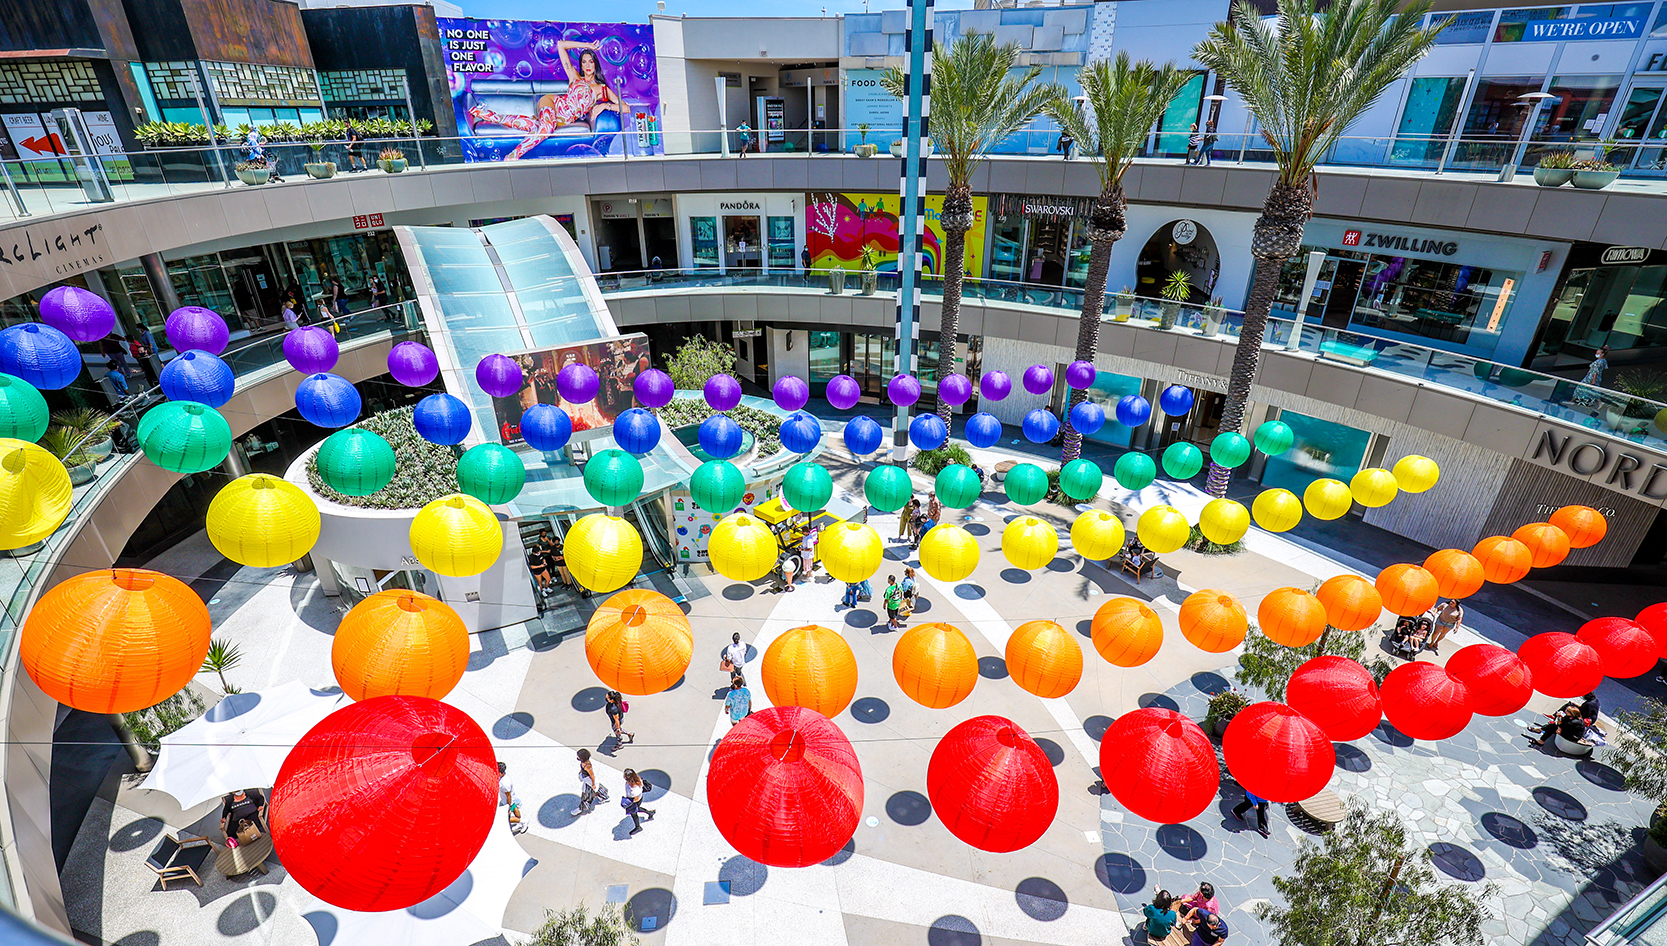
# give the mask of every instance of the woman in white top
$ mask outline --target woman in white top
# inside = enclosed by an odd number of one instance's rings
[[[299,316],[291,303],[286,300],[283,305],[282,312],[282,317],[287,330],[293,330],[299,326]]]
[[[634,769],[626,769],[624,773],[625,785],[625,794],[621,801],[623,806],[633,821],[633,827],[629,833],[633,835],[642,831],[639,814],[645,814],[653,819],[655,810],[642,808],[643,793],[647,785]]]

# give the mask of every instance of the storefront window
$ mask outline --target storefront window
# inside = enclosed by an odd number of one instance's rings
[[[692,257],[697,267],[706,266],[716,267],[720,265],[717,232],[717,219],[713,217],[690,217],[690,223],[692,246]]]
[[[745,268],[759,268],[763,257],[759,216],[727,216],[723,217],[724,229],[724,258],[726,267]]]
[[[1461,133],[1461,141],[1455,149],[1452,163],[1458,165],[1476,165],[1496,168],[1508,159],[1517,141],[1531,105],[1520,98],[1526,94],[1540,91],[1542,80],[1536,77],[1500,77],[1477,80],[1471,103]]]
[[[1289,425],[1295,436],[1294,446],[1284,453],[1268,459],[1262,475],[1262,486],[1269,488],[1284,488],[1300,496],[1311,482],[1324,478],[1332,478],[1348,483],[1361,468],[1371,437],[1369,432],[1290,411],[1282,411],[1278,419]]]
[[[1426,22],[1428,26],[1451,16],[1453,21],[1435,37],[1435,43],[1439,45],[1458,44],[1477,44],[1486,42],[1493,25],[1494,10],[1431,14]]]
[[[1141,393],[1142,379],[1104,371],[1098,371],[1093,385],[1084,391],[1085,399],[1100,404],[1106,413],[1106,422],[1096,433],[1085,435],[1085,439],[1097,442],[1111,444],[1126,448],[1130,446],[1133,429],[1118,422],[1115,418],[1115,405],[1123,396]]]
[[[1528,34],[1528,24],[1533,21],[1554,20],[1568,18],[1571,7],[1540,7],[1522,9],[1506,10],[1501,13],[1499,23],[1495,30],[1494,39],[1496,43],[1522,42]]]
[[[1159,121],[1155,153],[1159,155],[1185,155],[1192,125],[1198,121],[1199,109],[1202,98],[1205,78],[1203,73],[1194,73],[1172,99]]]
[[[1560,352],[1582,359],[1603,344],[1617,350],[1667,347],[1667,269],[1664,265],[1618,266],[1572,272],[1558,301],[1541,347],[1542,353],[1553,354]]]
[[[1414,78],[1397,132],[1397,139],[1392,154],[1392,161],[1420,164],[1439,160],[1447,144],[1447,137],[1451,132],[1466,82],[1464,77],[1421,77]]]
[[[1575,141],[1598,138],[1623,79],[1620,75],[1598,76],[1555,77],[1548,92],[1556,98],[1545,100],[1534,134],[1535,141]]]
[[[1019,281],[1023,279],[1024,218],[1017,216],[1001,216],[995,222],[991,255],[991,276],[996,280]]]
[[[795,252],[796,248],[795,231],[795,218],[791,216],[770,216],[768,220],[769,254],[769,266],[773,269],[783,269],[790,270],[796,268]]]
[[[833,377],[841,373],[841,350],[843,333],[835,331],[810,331],[809,336],[809,380],[812,384],[825,383]]]

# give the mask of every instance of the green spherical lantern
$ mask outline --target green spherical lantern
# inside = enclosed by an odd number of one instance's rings
[[[1103,474],[1099,467],[1091,461],[1079,458],[1064,465],[1060,472],[1060,490],[1065,496],[1080,502],[1092,499],[1097,493],[1103,483]]]
[[[1270,420],[1258,426],[1254,434],[1254,441],[1256,449],[1269,456],[1277,456],[1286,452],[1293,446],[1295,437],[1294,432],[1289,425],[1277,420]]]
[[[1225,468],[1232,469],[1241,466],[1249,458],[1252,447],[1251,442],[1240,434],[1233,432],[1224,432],[1213,438],[1210,447],[1210,459],[1215,463]]]
[[[832,496],[833,482],[827,470],[819,464],[811,462],[799,462],[788,469],[783,481],[783,494],[787,504],[797,511],[816,512],[825,508]]]
[[[358,428],[345,428],[330,435],[321,446],[316,457],[316,469],[326,485],[338,493],[350,496],[365,496],[377,492],[390,482],[396,470],[397,462],[395,452],[384,438],[370,431]],[[459,464],[459,479],[462,479],[462,460]]]
[[[1156,465],[1147,454],[1139,452],[1129,452],[1121,456],[1115,464],[1113,476],[1119,485],[1126,489],[1134,491],[1141,490],[1152,484],[1156,477]]]
[[[1176,442],[1166,449],[1162,456],[1162,465],[1167,477],[1178,480],[1186,480],[1198,474],[1202,468],[1204,461],[1203,453],[1191,443],[1183,442]]]
[[[460,491],[475,498],[488,505],[507,503],[516,498],[525,484],[526,472],[524,464],[516,453],[503,445],[486,443],[468,449],[458,460],[456,476]],[[591,483],[591,468],[611,451],[605,451],[587,464],[585,471],[586,484],[592,495],[607,505],[624,505],[603,500]],[[642,473],[639,465],[636,470],[636,489],[640,490]],[[605,472],[598,472],[599,477],[610,475]]]
[[[962,464],[952,464],[943,468],[936,477],[934,486],[937,497],[944,506],[952,508],[963,509],[971,506],[978,498],[982,490],[981,484],[977,475],[970,467]]]
[[[913,494],[913,483],[907,471],[902,467],[893,465],[879,465],[870,471],[865,479],[864,492],[868,504],[883,512],[896,512],[906,505]]]
[[[1006,474],[1003,483],[1007,497],[1013,503],[1019,505],[1030,505],[1040,502],[1047,494],[1049,483],[1047,473],[1037,466],[1029,463],[1019,463]]]
[[[584,478],[586,489],[595,500],[604,506],[611,507],[624,506],[637,499],[641,492],[644,479],[642,467],[636,457],[618,448],[610,448],[594,455],[584,468]]]
[[[208,470],[224,462],[230,450],[232,438],[229,426],[219,412],[205,404],[184,400],[165,402],[150,409],[140,420],[137,431],[140,446],[148,459],[161,468],[183,474],[192,474]]]
[[[0,373],[0,437],[20,440],[32,443],[43,437],[49,425],[49,409],[43,396],[36,388],[19,378],[9,374]]]
[[[713,460],[704,463],[696,469],[690,479],[689,488],[694,503],[703,510],[719,517],[727,514],[740,505],[745,492],[745,480],[739,470],[727,460]]]

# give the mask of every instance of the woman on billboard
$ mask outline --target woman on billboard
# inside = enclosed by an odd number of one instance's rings
[[[473,122],[490,122],[529,133],[503,160],[517,160],[564,126],[583,122],[594,131],[596,117],[611,109],[621,114],[623,123],[624,110],[618,95],[609,84],[597,53],[601,43],[563,40],[556,45],[568,82],[567,90],[561,94],[550,93],[539,97],[534,116],[501,115],[479,104],[469,109],[468,115]],[[579,49],[576,68],[572,52]]]

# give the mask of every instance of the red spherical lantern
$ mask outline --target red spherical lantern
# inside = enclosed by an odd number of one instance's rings
[[[1461,648],[1450,657],[1445,666],[1446,673],[1467,687],[1472,711],[1486,716],[1507,716],[1523,708],[1533,693],[1532,674],[1526,663],[1507,649],[1494,644],[1480,643]]]
[[[1527,545],[1514,538],[1506,536],[1492,536],[1479,541],[1471,553],[1482,563],[1484,576],[1487,581],[1503,584],[1512,583],[1526,576],[1532,567],[1533,556]]]
[[[1653,668],[1659,656],[1659,646],[1655,638],[1644,628],[1633,621],[1617,617],[1606,617],[1587,622],[1576,634],[1578,640],[1589,645],[1597,651],[1604,676],[1620,679],[1638,676]]]
[[[1468,691],[1464,684],[1451,676],[1441,667],[1428,662],[1417,661],[1397,667],[1385,679],[1380,690],[1385,715],[1394,727],[1411,738],[1423,740],[1444,739],[1457,734],[1467,726],[1473,715]]]
[[[1382,599],[1384,608],[1397,615],[1413,616],[1422,614],[1434,606],[1439,596],[1438,582],[1434,575],[1420,566],[1401,563],[1388,566],[1381,571],[1374,584]]]
[[[1560,528],[1547,522],[1525,524],[1512,533],[1512,537],[1526,546],[1532,554],[1532,566],[1536,568],[1547,568],[1560,564],[1568,555],[1571,549],[1571,542],[1568,535]]]
[[[1422,565],[1436,579],[1438,595],[1453,599],[1468,597],[1480,589],[1484,581],[1483,565],[1470,553],[1457,549],[1444,549],[1431,554]]]
[[[1572,548],[1581,549],[1591,547],[1603,539],[1607,531],[1607,522],[1604,516],[1595,509],[1581,505],[1571,505],[1560,508],[1549,517],[1549,523],[1559,528],[1569,537]]]
[[[1556,698],[1573,698],[1593,691],[1602,680],[1603,675],[1598,651],[1573,635],[1561,632],[1546,632],[1531,637],[1519,647],[1517,654],[1530,669],[1532,684],[1538,692]]]
[[[1654,637],[1658,644],[1658,652],[1663,658],[1667,658],[1667,602],[1661,602],[1647,607],[1640,611],[1634,620]]]
[[[1262,701],[1239,711],[1228,725],[1222,737],[1223,754],[1230,772],[1246,791],[1273,802],[1297,802],[1311,797],[1326,788],[1335,767],[1335,752],[1330,739],[1317,723],[1286,704]]]
[[[710,759],[707,790],[712,819],[727,842],[745,857],[773,867],[800,867],[818,863],[837,853],[853,836],[861,816],[864,794],[860,766],[849,740],[834,723],[813,710],[794,705],[766,708],[741,721],[724,736]]]
[[[927,786],[932,808],[953,835],[977,849],[1001,853],[1019,850],[1037,841],[1052,823],[1058,808],[1059,794],[1057,779],[1045,751],[1015,723],[1000,716],[979,716],[955,726],[937,743],[927,771]]]
[[[328,716],[305,735],[285,759],[270,795],[270,826],[274,845],[289,875],[312,894],[333,905],[355,911],[387,911],[407,908],[434,896],[457,879],[480,852],[496,815],[499,772],[487,735],[461,710],[427,697],[389,695],[356,702]]]
[[[1349,741],[1364,737],[1377,726],[1382,717],[1379,691],[1370,671],[1356,661],[1341,656],[1321,656],[1306,661],[1291,676],[1286,689],[1286,704],[1318,725],[1332,741]]]
[[[1159,707],[1147,707],[1120,716],[1101,738],[1100,759],[1102,780],[1119,803],[1133,813],[1149,821],[1162,824],[1182,823],[1203,813],[1215,799],[1219,784],[1219,767],[1211,740],[1194,721],[1176,712]]]

